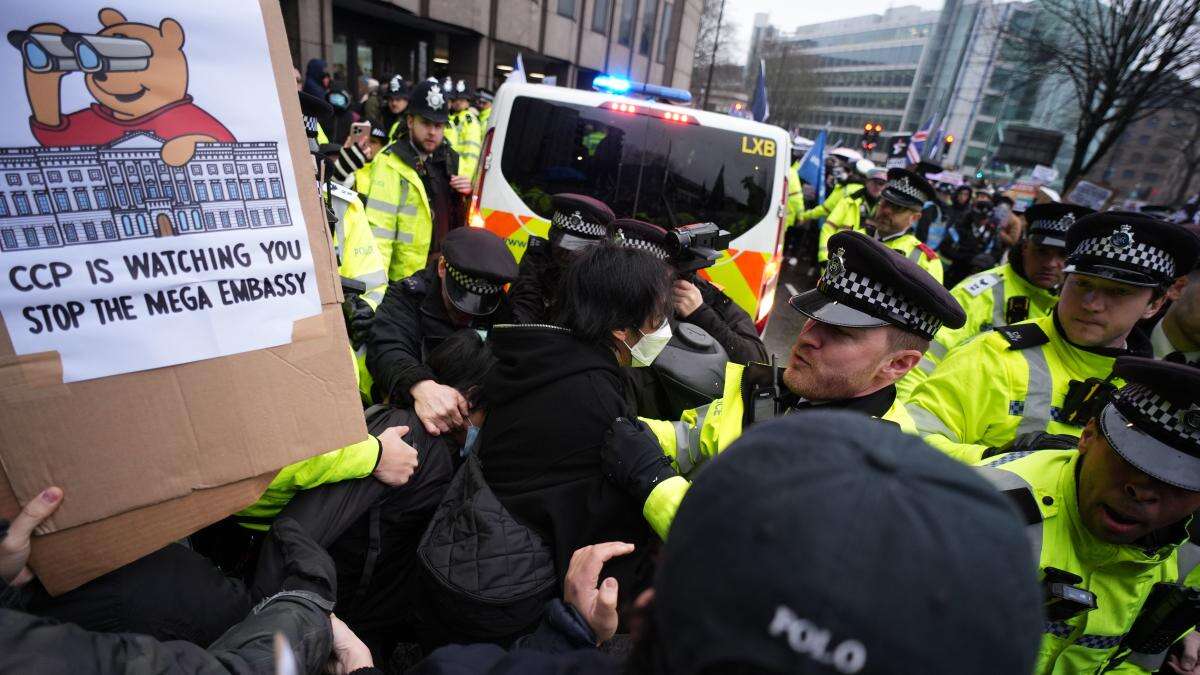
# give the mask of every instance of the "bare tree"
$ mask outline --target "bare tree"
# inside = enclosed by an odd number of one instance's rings
[[[699,29],[697,35],[691,82],[695,101],[699,101],[703,98],[698,95],[701,89],[707,86],[710,69],[734,62],[736,57],[738,23],[731,19],[729,7],[722,13],[722,0],[703,0]]]
[[[1185,141],[1181,148],[1183,173],[1179,177],[1176,189],[1170,203],[1174,205],[1182,204],[1190,196],[1189,191],[1195,177],[1200,171],[1200,89],[1191,88],[1186,96],[1179,101],[1178,109],[1181,119],[1181,139]]]
[[[1058,76],[1070,83],[1079,112],[1073,156],[1063,181],[1070,186],[1104,157],[1129,125],[1153,113],[1160,101],[1176,98],[1186,84],[1183,76],[1200,66],[1200,0],[1040,0],[1036,19],[1027,30],[1005,32],[1003,38],[1024,57],[1025,76],[1035,81]]]
[[[766,64],[766,75],[771,107],[770,122],[791,131],[798,125],[804,112],[814,107],[820,95],[819,78],[813,70],[816,57],[802,52],[802,47],[785,36],[763,42],[761,54]],[[757,68],[747,68],[753,76],[757,77]]]

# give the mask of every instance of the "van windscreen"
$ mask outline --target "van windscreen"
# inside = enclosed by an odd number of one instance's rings
[[[634,218],[667,227],[698,222],[713,222],[737,237],[769,214],[776,150],[773,140],[732,131],[663,120],[657,117],[522,96],[515,99],[508,124],[501,161],[502,172],[513,189],[536,214],[547,219],[552,215],[551,194],[576,193],[591,196],[608,204],[619,218]]]

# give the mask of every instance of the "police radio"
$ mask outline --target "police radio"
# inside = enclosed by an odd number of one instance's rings
[[[1111,399],[1117,390],[1116,386],[1111,383],[1112,374],[1103,379],[1092,377],[1083,381],[1071,380],[1068,384],[1068,389],[1059,416],[1059,421],[1076,426],[1083,426],[1091,419],[1099,414],[1104,407]]]
[[[1117,657],[1111,661],[1105,671],[1115,668],[1127,660],[1151,671],[1157,669],[1165,658],[1167,650],[1185,633],[1196,628],[1200,618],[1200,589],[1176,583],[1160,582],[1154,585],[1132,626],[1118,646]]]
[[[680,226],[669,231],[666,244],[671,257],[671,263],[682,275],[712,266],[720,256],[720,252],[728,248],[732,235],[727,231],[720,229],[715,223],[707,222]]]
[[[1053,622],[1062,622],[1079,615],[1097,609],[1096,594],[1077,586],[1083,581],[1081,576],[1056,568],[1048,567],[1043,570],[1044,611],[1047,620]]]

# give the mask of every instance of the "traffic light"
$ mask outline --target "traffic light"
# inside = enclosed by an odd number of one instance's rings
[[[946,134],[943,140],[943,146],[942,153],[943,155],[948,154],[955,139],[952,134]]]
[[[864,130],[861,141],[861,146],[865,152],[874,150],[878,143],[880,133],[884,130],[881,124],[868,121],[864,125]]]

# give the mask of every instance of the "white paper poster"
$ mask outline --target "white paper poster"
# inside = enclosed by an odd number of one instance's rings
[[[171,365],[286,344],[296,320],[320,313],[320,304],[259,3],[247,0],[206,0],[202,2],[41,0],[10,5],[0,21],[9,43],[0,47],[0,91],[4,91],[0,128],[0,310],[17,354],[58,351],[67,382]]]

